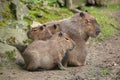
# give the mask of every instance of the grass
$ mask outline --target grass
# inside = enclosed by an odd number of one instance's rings
[[[30,16],[33,21],[36,21],[42,23],[49,22],[50,21],[63,19],[69,17],[73,15],[74,14],[67,9],[68,8],[44,8],[44,9],[32,11],[30,11]],[[42,14],[42,16],[43,17],[39,18],[35,16],[37,14]],[[31,23],[30,21],[29,23]],[[27,19],[26,20],[27,22]],[[29,21],[29,20],[28,19],[28,21]]]
[[[97,41],[101,41],[107,38],[107,37],[111,37],[112,35],[116,33],[116,29],[114,28],[113,27],[113,26],[117,27],[118,24],[117,23],[112,17],[111,19],[112,14],[109,12],[105,11],[106,9],[110,9],[108,8],[103,8],[105,7],[100,8],[94,7],[85,7],[85,10],[86,8],[89,12],[90,10],[90,12],[96,19],[100,25],[101,27],[101,31],[102,31],[100,35],[97,39]]]
[[[118,4],[108,5],[107,8],[113,10],[120,10],[120,3]]]
[[[110,72],[110,70],[106,68],[102,70],[102,75],[105,76],[109,74]]]

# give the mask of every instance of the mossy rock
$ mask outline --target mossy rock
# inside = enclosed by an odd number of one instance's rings
[[[23,51],[25,46],[26,48],[27,43],[24,42],[27,40],[28,40],[28,38],[26,34],[26,31],[20,28],[19,27],[14,29],[15,28],[3,27],[5,28],[1,28],[0,31],[0,41],[3,43],[8,44],[14,46],[19,49],[20,47],[20,53],[22,49]]]
[[[24,63],[24,61],[19,51],[14,47],[0,42],[0,67],[9,66],[13,66],[10,64],[23,63]]]

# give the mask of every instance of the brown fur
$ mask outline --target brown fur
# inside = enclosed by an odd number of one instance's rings
[[[80,13],[75,14],[72,18],[71,16],[71,18],[58,21],[46,23],[45,26],[46,24],[48,28],[49,26],[50,25],[57,24],[61,27],[62,31],[66,33],[74,40],[76,44],[76,48],[75,48],[70,52],[69,53],[67,56],[68,56],[67,59],[68,57],[68,61],[67,63],[65,62],[64,61],[66,61],[66,59],[63,60],[63,64],[63,65],[67,66],[67,64],[73,66],[79,66],[84,65],[87,54],[85,47],[85,43],[88,39],[90,37],[97,37],[100,32],[99,24],[97,23],[96,19],[87,12],[82,12]]]
[[[55,34],[51,39],[46,41],[38,40],[34,41],[29,45],[28,46],[25,50],[23,54],[22,54],[25,61],[27,70],[37,70],[39,68],[48,69],[52,69],[56,66],[58,66],[59,69],[65,69],[62,65],[61,60],[62,62],[63,57],[65,57],[65,54],[69,51],[73,49],[75,45],[74,41],[65,33],[61,32],[59,32]]]
[[[29,38],[33,40],[46,40],[50,38],[51,36],[52,38],[52,34],[49,32],[48,28],[47,30],[45,26],[39,26],[31,29],[27,32],[28,38]]]
[[[52,24],[54,25],[50,25],[49,28],[46,28],[46,25],[39,26],[31,29],[27,32],[28,38],[32,39],[33,40],[46,40],[52,37],[52,34],[54,34],[60,31],[61,31],[60,26],[59,28],[57,24]]]

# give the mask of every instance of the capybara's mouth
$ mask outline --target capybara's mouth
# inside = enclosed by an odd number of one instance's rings
[[[69,49],[70,51],[74,49],[76,45],[74,42],[73,45],[71,49]]]

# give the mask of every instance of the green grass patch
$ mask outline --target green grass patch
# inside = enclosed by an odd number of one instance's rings
[[[102,75],[104,76],[109,75],[110,71],[110,70],[106,68],[102,70]]]
[[[103,10],[107,10],[103,7],[102,8],[90,7],[85,7],[85,9],[87,9],[96,19],[100,25],[101,27],[101,31],[102,31],[100,35],[96,40],[99,41],[101,41],[107,38],[107,37],[111,37],[112,35],[116,33],[116,29],[114,28],[113,27],[113,26],[117,27],[117,22],[112,18],[111,17],[112,15],[108,12]]]
[[[120,10],[120,4],[112,4],[114,5],[109,5],[108,4],[107,9],[116,10]]]
[[[67,8],[44,8],[44,9],[32,11],[30,11],[30,17],[31,17],[33,21],[37,21],[41,23],[50,22],[48,21],[58,20],[62,19],[67,18],[73,15],[72,11],[71,13]],[[34,16],[38,14],[42,14],[42,17],[41,18],[35,17],[37,16]]]

